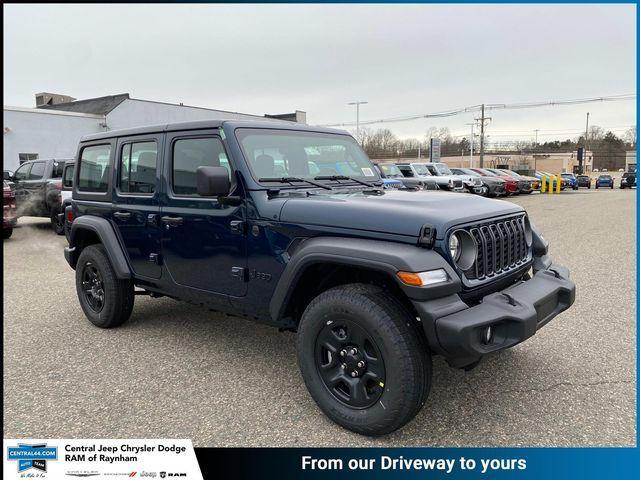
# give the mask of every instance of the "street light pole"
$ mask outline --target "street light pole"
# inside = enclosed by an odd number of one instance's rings
[[[359,141],[359,109],[361,104],[366,104],[369,102],[367,101],[357,101],[353,102],[349,102],[348,105],[355,105],[356,107],[356,136]]]

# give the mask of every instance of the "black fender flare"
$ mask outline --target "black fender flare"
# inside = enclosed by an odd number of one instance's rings
[[[415,245],[386,241],[333,237],[317,237],[303,241],[293,253],[282,274],[274,291],[269,308],[272,319],[277,320],[282,317],[296,284],[308,267],[320,263],[328,263],[366,268],[382,272],[394,279],[405,294],[411,299],[424,300],[437,298],[459,292],[461,288],[461,282],[454,270],[438,252]],[[443,268],[449,277],[448,281],[429,287],[410,287],[401,282],[396,275],[397,271],[420,272]]]
[[[75,269],[79,254],[78,245],[78,241],[79,231],[88,230],[96,234],[106,251],[112,265],[118,278],[123,279],[127,279],[132,277],[131,270],[121,245],[113,228],[109,221],[104,218],[90,215],[84,215],[74,219],[72,224],[69,239],[69,251],[68,260],[71,267]]]

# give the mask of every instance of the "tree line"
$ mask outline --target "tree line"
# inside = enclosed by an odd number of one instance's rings
[[[442,128],[432,127],[427,130],[423,138],[411,138],[399,139],[389,128],[382,128],[374,130],[367,127],[361,127],[358,132],[353,132],[354,136],[363,148],[370,158],[406,158],[429,157],[430,138],[441,140],[441,156],[464,156],[470,154],[471,144],[470,138],[464,137],[454,137],[448,128]],[[485,137],[485,152],[490,153],[496,152],[517,154],[538,153],[569,152],[575,151],[579,147],[585,147],[585,134],[572,139],[538,142],[527,140],[515,140],[505,141],[495,140]],[[616,155],[622,152],[636,148],[636,127],[629,128],[621,138],[614,133],[596,125],[589,127],[587,142],[587,149],[595,153]],[[474,154],[479,151],[479,140],[475,137],[473,146]]]

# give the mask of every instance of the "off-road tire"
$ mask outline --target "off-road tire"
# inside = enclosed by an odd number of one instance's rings
[[[121,325],[129,319],[134,305],[134,287],[132,281],[118,279],[103,246],[98,244],[88,246],[82,250],[76,265],[76,289],[80,304],[87,318],[95,325],[101,328],[113,328]],[[101,277],[104,294],[103,306],[99,312],[94,311],[86,298],[83,287],[83,278],[85,267],[89,264],[96,268]]]
[[[351,284],[330,289],[317,296],[307,307],[302,316],[297,335],[297,351],[298,363],[305,383],[313,399],[324,413],[335,422],[347,429],[364,435],[377,436],[388,434],[405,425],[420,411],[429,393],[432,373],[431,355],[419,325],[394,296],[378,287],[362,284]],[[378,401],[367,408],[356,409],[338,400],[325,384],[320,375],[315,352],[317,336],[333,318],[338,322],[341,315],[356,323],[372,338],[382,355],[386,372],[384,386]]]
[[[13,232],[13,227],[8,227],[10,228],[3,228],[3,239],[7,239],[11,237]]]
[[[55,209],[51,209],[50,214],[50,218],[53,230],[58,235],[62,235],[65,233],[64,230],[64,217],[62,223],[59,221],[58,214],[59,212]]]

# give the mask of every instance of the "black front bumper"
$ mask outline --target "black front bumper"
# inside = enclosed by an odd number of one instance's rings
[[[446,357],[451,364],[462,367],[474,363],[485,354],[514,346],[532,336],[543,326],[557,315],[570,307],[575,300],[575,285],[569,278],[569,270],[563,267],[553,264],[539,271],[529,280],[520,282],[501,291],[487,295],[478,305],[470,307],[460,300],[458,294],[424,302],[414,302],[432,349]],[[487,341],[487,327],[492,329],[490,341]]]

